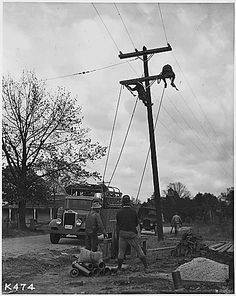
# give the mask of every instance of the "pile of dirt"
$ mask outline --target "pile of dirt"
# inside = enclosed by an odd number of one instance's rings
[[[228,279],[229,273],[228,266],[224,264],[219,263],[209,259],[201,257],[198,257],[193,259],[193,260],[189,262],[179,266],[176,270],[180,271],[181,277],[184,280],[196,281],[211,282],[224,282]]]

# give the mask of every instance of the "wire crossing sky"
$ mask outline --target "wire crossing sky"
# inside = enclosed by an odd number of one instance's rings
[[[136,47],[139,51],[145,46],[149,49],[166,46],[167,41],[172,46],[173,51],[149,56],[149,75],[158,75],[165,64],[171,64],[176,74],[175,82],[179,91],[171,87],[169,82],[158,118],[156,130],[156,139],[160,184],[161,190],[165,190],[168,183],[179,181],[186,185],[193,196],[198,192],[209,192],[217,195],[233,185],[233,129],[234,107],[233,103],[234,11],[234,3],[90,3],[4,2],[3,7],[3,74],[9,74],[17,78],[25,70],[34,70],[40,78],[45,79],[49,90],[53,90],[58,86],[63,86],[78,97],[77,103],[82,106],[85,126],[91,128],[90,137],[104,145],[109,145],[110,138],[117,102],[117,94],[120,87],[119,81],[143,76],[143,61],[139,59],[119,60],[119,50],[123,53],[133,52]],[[138,101],[124,149],[111,183],[123,192],[136,197],[141,176],[149,144],[146,109],[142,102]],[[112,145],[106,170],[106,183],[112,176],[136,98],[124,87],[121,98],[112,140]],[[138,198],[144,200],[153,193],[152,174],[149,159]],[[154,117],[159,105],[164,84],[154,82],[151,87]],[[97,170],[103,175],[106,157],[90,165],[92,170]]]

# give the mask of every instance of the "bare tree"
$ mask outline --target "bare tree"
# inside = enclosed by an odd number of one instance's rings
[[[37,78],[34,73],[25,71],[20,79],[17,81],[10,77],[3,77],[2,86],[3,117],[2,128],[2,140],[3,156],[8,165],[17,189],[17,200],[19,208],[19,222],[21,228],[25,228],[25,215],[27,184],[27,174],[32,169],[43,176],[60,172],[64,172],[77,178],[81,176],[84,177],[94,176],[95,178],[100,175],[96,172],[90,172],[86,170],[86,164],[90,161],[94,161],[105,155],[106,147],[102,147],[99,143],[92,143],[91,139],[87,137],[89,129],[82,127],[82,122],[81,107],[77,105],[76,98],[72,98],[71,94],[63,88],[59,88],[53,93],[47,93],[45,82]]]
[[[185,185],[180,182],[172,182],[174,183],[170,183],[167,187],[167,190],[163,190],[164,195],[168,195],[169,192],[173,192],[173,194],[175,193],[181,198],[188,198],[192,195],[191,194],[188,190],[186,185]]]

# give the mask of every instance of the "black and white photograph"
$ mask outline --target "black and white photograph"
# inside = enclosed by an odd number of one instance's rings
[[[41,1],[2,1],[2,114],[2,288],[1,294],[156,294],[234,294],[234,109],[235,5],[234,1],[189,2],[181,1],[116,1]]]

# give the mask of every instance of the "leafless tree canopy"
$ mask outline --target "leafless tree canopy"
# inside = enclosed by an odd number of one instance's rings
[[[102,147],[99,143],[92,143],[91,139],[87,136],[89,129],[82,127],[82,121],[81,108],[77,103],[76,98],[72,98],[71,94],[64,89],[59,87],[54,93],[47,93],[45,82],[37,78],[33,72],[23,72],[22,77],[17,81],[10,77],[3,77],[2,88],[3,115],[2,130],[2,140],[3,156],[19,188],[19,200],[24,200],[24,193],[26,189],[24,185],[24,181],[29,170],[33,169],[43,176],[56,174],[58,178],[61,172],[73,175],[75,178],[92,176],[97,177],[100,175],[96,172],[89,172],[85,167],[88,161],[93,161],[105,155],[106,147]]]
[[[180,198],[186,198],[191,196],[191,194],[188,190],[186,186],[187,185],[185,185],[180,182],[172,182],[174,183],[170,183],[167,187],[167,188],[168,189],[163,191],[164,195],[167,195],[169,191],[170,190],[171,190],[177,193]]]

